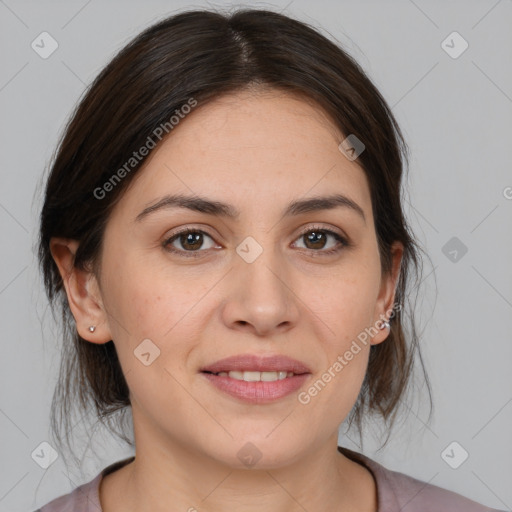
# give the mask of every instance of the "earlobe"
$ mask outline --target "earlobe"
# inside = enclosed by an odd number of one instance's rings
[[[50,242],[50,249],[54,260],[59,270],[67,296],[69,306],[75,320],[78,333],[81,337],[93,343],[106,343],[112,339],[108,325],[107,319],[100,296],[96,278],[92,272],[78,269],[74,265],[75,255],[79,245],[79,241],[62,238],[52,238]]]

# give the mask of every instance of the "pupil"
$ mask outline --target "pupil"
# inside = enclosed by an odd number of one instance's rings
[[[323,239],[323,234],[321,233],[315,232],[311,232],[309,233],[311,234],[307,235],[308,241],[313,242],[313,244],[320,242],[320,248],[323,246],[322,241],[326,241],[321,239]],[[317,247],[315,246],[315,248],[319,248]]]
[[[195,233],[189,233],[185,235],[182,235],[182,237],[181,241],[184,248],[186,248],[187,244],[192,245],[193,245],[192,249],[196,249],[201,247],[202,243],[201,237],[203,236],[199,233],[193,234]],[[185,238],[185,243],[183,243],[183,238]]]

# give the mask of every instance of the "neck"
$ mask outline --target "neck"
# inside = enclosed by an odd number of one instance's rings
[[[275,512],[318,512],[327,510],[360,511],[377,511],[377,497],[375,483],[371,474],[366,468],[343,455],[337,449],[337,434],[333,436],[322,446],[303,453],[291,463],[258,470],[256,465],[250,468],[234,468],[180,443],[173,443],[147,431],[145,435],[136,437],[136,456],[134,461],[104,478],[99,489],[103,512],[141,512],[198,511],[221,512],[235,505],[237,512],[250,512],[263,509]]]

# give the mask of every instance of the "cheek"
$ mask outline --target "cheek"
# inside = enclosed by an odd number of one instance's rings
[[[149,368],[174,369],[187,359],[187,355],[193,348],[191,341],[199,339],[205,322],[208,317],[205,307],[208,302],[202,298],[215,283],[211,276],[206,284],[183,273],[177,278],[176,272],[170,273],[168,268],[150,264],[147,258],[144,263],[139,259],[126,257],[116,259],[115,265],[110,266],[104,288],[108,304],[107,313],[112,336],[124,372],[127,376],[135,384],[140,372],[144,367],[136,356],[139,352],[157,354],[156,358]],[[166,376],[157,377],[153,372],[146,372],[146,377],[151,375],[150,380]]]
[[[315,337],[322,346],[324,356],[318,377],[306,391],[302,403],[310,402],[331,410],[337,421],[343,421],[355,402],[360,391],[366,372],[371,344],[371,329],[380,276],[380,268],[377,261],[355,260],[351,263],[339,268],[337,272],[330,275],[328,281],[308,280],[309,286],[303,290],[302,296],[306,297],[311,320],[316,327]],[[337,406],[332,409],[334,402]]]
[[[134,338],[141,337],[151,337],[160,338],[173,327],[200,298],[200,287],[195,283],[193,287],[190,280],[169,273],[169,269],[152,263],[149,258],[145,259],[132,256],[119,257],[108,266],[105,274],[104,287],[109,307],[107,309],[111,316],[125,327],[124,333],[117,331],[121,336],[126,336],[127,332]]]
[[[367,369],[371,337],[367,331],[372,324],[372,317],[375,304],[375,292],[372,278],[340,278],[330,280],[328,288],[315,287],[309,290],[308,307],[315,313],[310,316],[316,328],[315,336],[317,344],[323,353],[322,364],[315,378],[299,397],[299,401],[306,408],[311,407],[323,411],[330,411],[329,425],[341,423],[346,418],[358,397]]]
[[[328,338],[340,350],[367,328],[372,326],[378,289],[380,274],[374,267],[368,266],[363,267],[354,265],[345,267],[322,282],[309,280],[301,295],[307,298],[307,306],[323,322]]]
[[[194,307],[200,299],[200,293],[194,288],[191,292],[190,281],[172,279],[164,273],[155,272],[155,268],[148,265],[129,264],[128,260],[118,260],[109,273],[105,285],[108,295],[108,317],[112,335],[121,366],[130,390],[131,398],[151,409],[157,410],[164,403],[177,405],[183,392],[177,381],[173,378],[187,357],[201,311]]]

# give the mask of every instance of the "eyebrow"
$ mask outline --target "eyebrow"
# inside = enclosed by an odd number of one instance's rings
[[[236,219],[240,216],[240,212],[233,206],[222,202],[195,195],[193,196],[188,196],[181,194],[175,194],[171,195],[166,195],[153,204],[147,207],[136,216],[135,221],[139,222],[152,213],[163,209],[178,208],[188,209],[194,211],[227,218]],[[334,194],[334,195],[314,197],[290,202],[284,210],[282,217],[293,216],[316,211],[329,210],[342,207],[357,213],[363,220],[366,224],[366,219],[363,209],[354,201],[348,197],[342,194]]]

